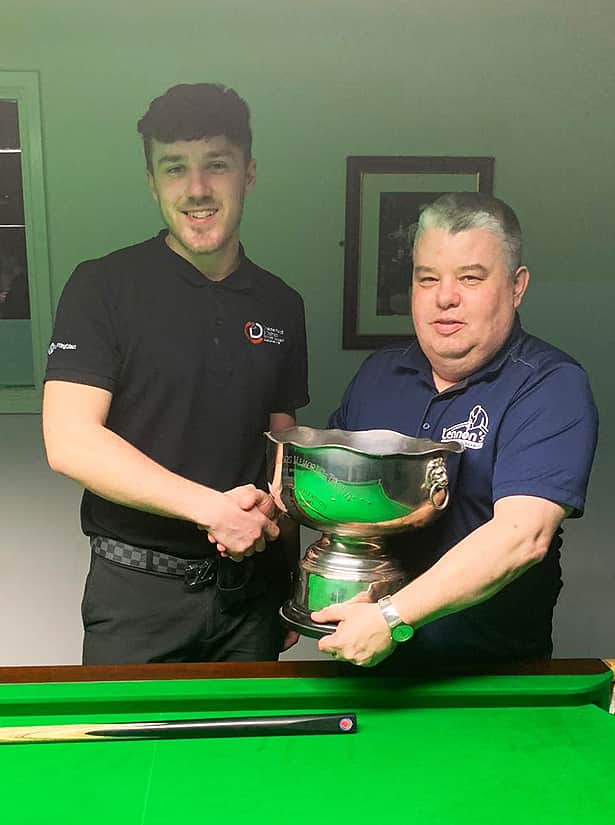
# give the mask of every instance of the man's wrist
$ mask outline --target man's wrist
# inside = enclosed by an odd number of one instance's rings
[[[414,628],[403,620],[392,600],[391,595],[387,595],[378,600],[378,606],[382,615],[388,626],[392,640],[396,642],[402,642],[410,640],[414,634]]]
[[[194,483],[189,495],[189,505],[187,518],[202,527],[209,528],[215,519],[215,515],[225,503],[224,498],[224,493],[205,486]]]

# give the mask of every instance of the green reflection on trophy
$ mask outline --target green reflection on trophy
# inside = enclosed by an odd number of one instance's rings
[[[449,478],[464,448],[457,442],[437,442],[409,437],[387,430],[345,431],[295,427],[283,431],[267,433],[268,443],[267,453],[270,490],[278,507],[301,524],[323,532],[321,538],[309,547],[296,573],[292,598],[280,610],[287,623],[302,634],[318,638],[335,630],[335,625],[315,624],[310,615],[312,611],[347,600],[361,593],[372,602],[397,591],[408,581],[400,561],[386,551],[386,536],[422,527],[432,521],[448,504],[450,493]],[[407,552],[412,552],[412,543],[409,539]]]

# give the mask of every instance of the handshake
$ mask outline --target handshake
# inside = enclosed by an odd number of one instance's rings
[[[277,523],[281,513],[271,495],[250,484],[234,488],[224,493],[211,491],[212,499],[208,517],[197,521],[198,528],[207,532],[209,541],[215,545],[221,556],[240,562],[246,558],[265,549],[266,541],[272,541],[278,538],[280,531]]]

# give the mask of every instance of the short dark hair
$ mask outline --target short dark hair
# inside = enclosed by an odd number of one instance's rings
[[[423,208],[420,214],[413,240],[414,246],[422,232],[431,228],[444,229],[453,234],[475,228],[487,229],[500,238],[506,249],[510,274],[514,274],[522,262],[522,234],[519,221],[513,209],[503,201],[488,194],[475,192],[456,192],[445,194]]]
[[[232,143],[243,149],[247,161],[251,158],[252,137],[248,104],[233,90],[220,83],[177,84],[151,102],[145,115],[138,121],[137,128],[143,139],[145,157],[148,170],[152,172],[151,153],[152,139],[167,143],[183,140],[196,140],[218,136],[224,136]]]

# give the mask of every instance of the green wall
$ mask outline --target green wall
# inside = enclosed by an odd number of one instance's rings
[[[575,354],[589,370],[602,418],[602,432],[586,519],[568,529],[579,552],[568,555],[569,606],[559,620],[562,637],[603,632],[614,582],[610,536],[615,448],[609,427],[615,411],[611,361],[615,346],[613,256],[615,183],[612,156],[615,131],[615,5],[612,0],[518,0],[513,4],[483,0],[434,0],[428,3],[394,0],[135,0],[4,0],[0,17],[0,69],[40,72],[47,209],[54,305],[71,270],[81,260],[145,238],[159,229],[158,214],[145,189],[142,158],[134,124],[152,98],[176,82],[221,81],[236,88],[252,104],[258,179],[247,208],[243,237],[250,256],[300,289],[306,301],[310,342],[312,405],[302,413],[302,422],[320,427],[366,353],[341,351],[341,323],[346,155],[492,155],[496,157],[495,193],[514,205],[525,229],[527,260],[534,276],[522,315],[528,328]],[[0,435],[20,441],[14,456],[40,454],[38,425],[25,427],[17,415],[0,418]],[[38,479],[27,466],[32,489],[43,490],[52,478],[42,470]],[[7,521],[19,546],[20,516],[11,512]],[[31,516],[45,524],[42,500]]]
[[[527,257],[537,279],[576,304],[575,283],[590,295],[610,281],[612,241],[614,174],[605,170],[615,131],[613,96],[613,35],[615,19],[612,2],[522,1],[510,6],[483,0],[429,3],[361,0],[176,0],[110,0],[103,4],[89,0],[10,0],[4,3],[0,33],[0,68],[40,71],[53,301],[77,261],[144,238],[158,229],[157,213],[146,193],[135,123],[151,98],[178,81],[217,80],[236,87],[252,105],[259,178],[246,213],[243,238],[253,259],[282,275],[304,293],[309,314],[313,404],[307,415],[311,423],[320,423],[364,354],[341,352],[340,319],[342,296],[345,164],[346,155],[493,155],[496,159],[496,193],[515,205],[527,233]],[[554,320],[546,331],[565,344],[565,330]]]

